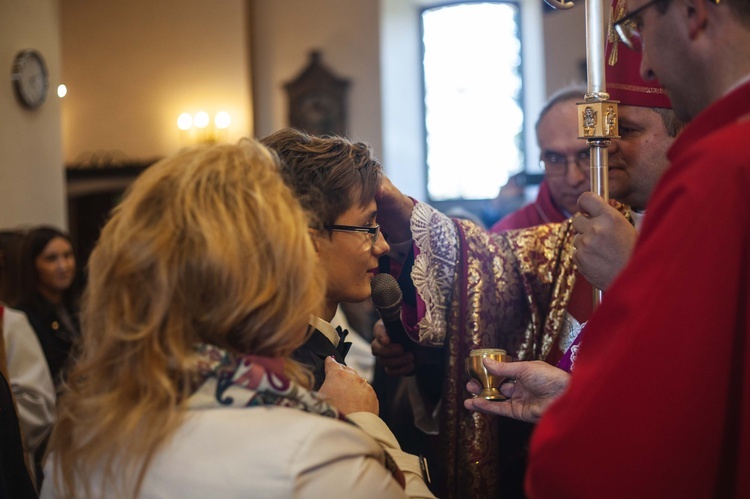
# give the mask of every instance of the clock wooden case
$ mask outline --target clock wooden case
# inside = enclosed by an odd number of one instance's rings
[[[289,101],[289,125],[313,135],[347,135],[347,118],[346,97],[349,84],[348,80],[337,77],[322,64],[320,52],[314,50],[310,55],[309,65],[292,81],[284,85]]]

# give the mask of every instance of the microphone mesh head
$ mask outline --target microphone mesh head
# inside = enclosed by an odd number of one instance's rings
[[[387,320],[399,317],[403,296],[402,292],[395,278],[389,274],[385,273],[377,274],[372,280],[371,285],[372,294],[371,298],[374,305],[384,320]]]

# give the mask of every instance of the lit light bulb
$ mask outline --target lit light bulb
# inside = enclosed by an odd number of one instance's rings
[[[226,112],[222,111],[217,113],[214,119],[214,122],[217,129],[224,129],[228,128],[231,122],[231,116]]]
[[[195,116],[193,122],[196,127],[202,129],[207,127],[210,121],[209,114],[203,111],[199,111]]]
[[[177,125],[180,130],[189,130],[193,124],[193,120],[192,116],[188,113],[182,113],[178,118]]]
[[[67,89],[66,85],[62,84],[60,84],[57,89],[57,93],[59,98],[63,98],[67,93]]]

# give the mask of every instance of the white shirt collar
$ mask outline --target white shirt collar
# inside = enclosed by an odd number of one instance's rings
[[[646,215],[646,211],[637,211],[631,208],[631,216],[633,220],[636,231],[640,233],[642,227],[643,221]]]
[[[340,339],[338,333],[332,324],[318,317],[310,315],[309,324],[318,330],[329,339],[334,346],[338,346],[339,340]]]

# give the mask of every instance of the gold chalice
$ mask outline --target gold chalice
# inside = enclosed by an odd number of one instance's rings
[[[483,363],[483,359],[487,357],[500,362],[511,362],[511,356],[507,355],[505,350],[494,348],[485,348],[472,350],[469,357],[465,359],[465,367],[467,375],[476,381],[484,388],[481,392],[474,396],[483,398],[489,400],[506,400],[506,397],[502,395],[498,389],[504,379],[488,373]]]

